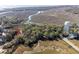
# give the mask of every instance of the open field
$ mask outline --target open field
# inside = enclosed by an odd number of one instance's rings
[[[61,25],[66,21],[71,21],[73,23],[78,23],[79,21],[79,13],[77,12],[75,13],[73,10],[77,11],[78,10],[77,8],[77,10],[72,8],[71,9],[70,11],[65,11],[70,9],[68,7],[67,9],[61,8],[63,9],[59,9],[53,10],[53,9],[45,11],[42,13],[38,15],[32,17],[32,21],[35,22],[41,23],[45,23],[50,24],[48,23],[52,24],[56,24]],[[74,12],[71,12],[72,11]]]
[[[29,52],[30,50],[30,53],[37,54],[77,54],[79,52],[76,51],[66,43],[62,40],[58,40],[60,41],[39,41],[39,46],[38,44],[33,47],[34,48],[25,47],[22,45],[19,46],[14,53],[20,53],[27,52],[25,54]]]

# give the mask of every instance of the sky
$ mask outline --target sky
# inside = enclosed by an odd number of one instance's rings
[[[7,6],[8,8],[15,7],[16,5],[79,5],[79,1],[78,0],[0,0],[0,8],[6,8]],[[18,6],[17,6],[18,7]]]

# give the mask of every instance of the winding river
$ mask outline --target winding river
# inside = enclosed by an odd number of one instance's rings
[[[38,11],[38,12],[29,16],[27,22],[30,23],[32,19],[32,17],[41,13],[43,13],[43,11]]]
[[[44,12],[45,11],[38,11],[38,12],[29,16],[27,21],[28,23],[31,22],[33,16],[37,15]],[[13,11],[9,11],[5,12],[1,12],[0,15],[1,15],[12,12]]]

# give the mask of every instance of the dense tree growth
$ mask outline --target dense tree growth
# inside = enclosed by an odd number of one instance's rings
[[[25,44],[28,45],[38,42],[38,40],[58,40],[56,39],[60,38],[60,34],[62,33],[63,29],[63,27],[62,26],[52,25],[44,25],[42,26],[34,24],[26,24],[28,25],[23,25],[23,40],[25,40]]]

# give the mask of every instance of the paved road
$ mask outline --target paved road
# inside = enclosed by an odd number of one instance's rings
[[[79,48],[76,46],[66,38],[63,38],[63,40],[71,46],[73,47],[71,48],[73,48],[77,51],[79,52]]]
[[[11,12],[13,11],[8,11],[4,12],[0,12],[0,15],[6,14]]]

